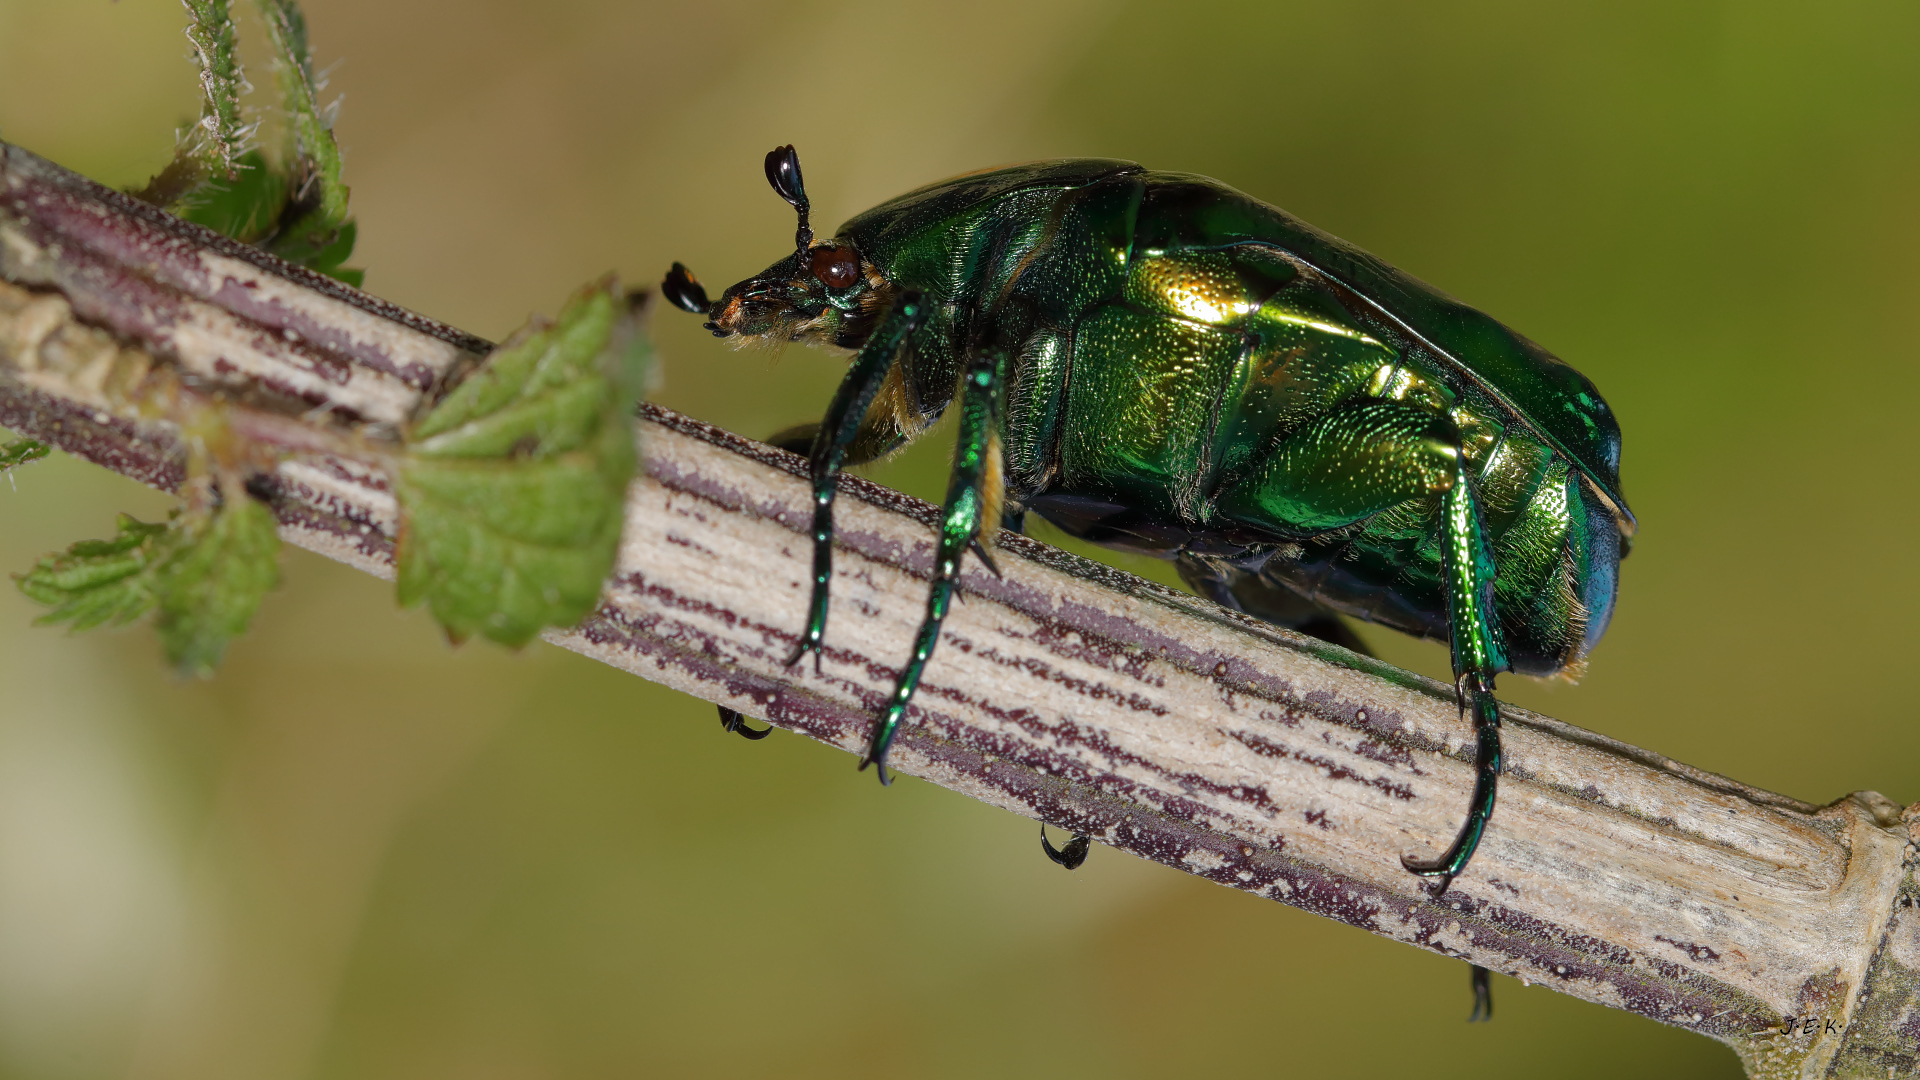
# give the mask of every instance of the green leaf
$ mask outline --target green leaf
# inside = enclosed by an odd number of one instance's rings
[[[186,34],[193,47],[193,58],[199,70],[202,104],[200,119],[177,131],[175,155],[164,169],[133,195],[137,198],[177,214],[214,180],[238,181],[245,167],[241,162],[245,143],[254,129],[242,123],[240,97],[245,81],[239,61],[229,0],[183,0],[191,19]]]
[[[266,592],[279,584],[277,558],[279,543],[274,516],[267,507],[249,498],[232,499],[194,529],[177,529],[174,549],[152,574],[158,609],[156,624],[167,658],[182,675],[210,676],[224,655],[228,642],[246,629]]]
[[[177,216],[247,243],[253,243],[273,235],[290,198],[287,178],[272,169],[258,150],[250,150],[235,160],[239,173],[232,179],[212,177],[182,197],[171,210]]]
[[[17,467],[48,456],[50,448],[44,444],[28,439],[21,439],[0,445],[0,472],[5,472]]]
[[[123,514],[118,518],[118,534],[113,540],[77,542],[66,551],[43,556],[27,573],[13,575],[19,589],[30,599],[54,609],[35,620],[40,625],[69,623],[77,633],[104,624],[120,625],[140,616],[155,605],[151,568],[171,545],[165,539],[170,527],[163,523],[147,524]]]
[[[256,0],[273,47],[287,135],[284,147],[270,156],[246,147],[258,126],[242,123],[240,93],[246,85],[237,57],[231,0],[184,0],[192,20],[188,32],[201,71],[202,119],[182,131],[173,161],[134,196],[169,212],[355,286],[362,284],[363,271],[344,268],[355,245],[356,229],[347,212],[349,189],[341,180],[341,155],[332,131],[331,113],[317,104],[321,86],[313,74],[305,19],[294,0]]]
[[[342,269],[354,246],[355,228],[348,215],[349,188],[341,181],[341,156],[332,129],[332,117],[318,105],[320,87],[313,73],[305,19],[295,0],[257,0],[275,51],[278,79],[287,116],[290,141],[287,156],[299,195],[280,231],[267,246],[273,254],[358,286],[362,272]]]
[[[157,626],[168,661],[184,675],[209,675],[222,657],[228,642],[246,628],[265,593],[277,584],[278,539],[273,516],[265,506],[243,496],[206,515],[176,515],[169,523],[144,523],[124,514],[118,520],[118,535],[110,540],[78,542],[65,551],[44,556],[29,571],[14,578],[26,596],[53,609],[35,621],[40,624],[68,623],[76,633],[103,625],[123,625],[157,608]]]
[[[452,640],[461,641],[477,633],[510,646],[522,645],[548,626],[572,626],[592,610],[617,552],[626,488],[635,468],[631,413],[651,355],[638,318],[608,278],[572,297],[555,322],[536,319],[499,348],[413,427],[396,486],[403,517],[397,560],[399,601],[409,606],[425,599]]]
[[[341,264],[351,257],[357,237],[357,224],[349,219],[335,230],[302,230],[313,224],[305,218],[306,226],[297,222],[275,237],[266,247],[272,254],[358,287],[364,279],[364,270],[344,268]]]

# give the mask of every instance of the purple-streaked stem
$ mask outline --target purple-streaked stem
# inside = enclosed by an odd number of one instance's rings
[[[1000,536],[1000,579],[970,561],[938,651],[891,756],[897,770],[1225,885],[1732,1044],[1754,1077],[1907,1075],[1920,1063],[1920,888],[1913,879],[1920,814],[1868,791],[1816,808],[1519,709],[1506,709],[1507,761],[1498,813],[1469,870],[1439,899],[1399,863],[1447,844],[1472,786],[1472,738],[1448,688],[1018,537]],[[0,424],[163,490],[182,484],[190,419],[215,408],[259,471],[248,486],[276,509],[285,540],[390,579],[398,513],[384,470],[408,416],[489,344],[175,219],[3,143],[0,150]],[[859,755],[922,614],[934,538],[935,508],[855,478],[843,480],[833,616],[822,666],[783,667],[805,614],[810,498],[801,459],[663,409],[645,407],[638,426],[645,471],[631,486],[619,563],[598,611],[551,643]]]

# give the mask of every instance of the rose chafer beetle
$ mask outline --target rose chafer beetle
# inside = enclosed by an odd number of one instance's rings
[[[955,404],[961,420],[926,616],[865,758],[886,782],[885,757],[935,645],[966,550],[986,558],[982,532],[1032,512],[1093,543],[1168,557],[1194,590],[1228,607],[1346,644],[1358,645],[1333,612],[1449,642],[1459,704],[1476,731],[1476,784],[1464,825],[1444,854],[1403,864],[1444,888],[1468,863],[1493,811],[1501,759],[1496,674],[1577,675],[1613,614],[1618,566],[1636,526],[1619,485],[1620,429],[1591,382],[1526,338],[1353,246],[1213,180],[1114,160],[1052,160],[965,175],[915,190],[851,219],[830,240],[813,237],[798,157],[789,145],[767,155],[767,179],[800,215],[795,252],[714,299],[677,263],[663,292],[723,338],[822,345],[853,356],[822,422],[775,439],[809,449],[814,498],[812,594],[805,628],[788,664],[820,649],[827,624],[836,479],[842,466],[874,459],[906,443]]]

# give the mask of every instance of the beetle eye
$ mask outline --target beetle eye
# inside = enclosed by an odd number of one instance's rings
[[[831,289],[844,289],[855,283],[859,276],[858,257],[851,248],[823,246],[812,250],[809,257],[811,270],[816,278]]]

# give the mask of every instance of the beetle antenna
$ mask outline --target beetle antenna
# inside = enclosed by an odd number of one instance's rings
[[[797,210],[796,250],[803,259],[814,237],[809,224],[810,203],[806,194],[799,159],[794,147],[790,144],[771,150],[766,156],[764,165],[767,178],[774,191]]]
[[[674,262],[662,283],[662,293],[670,303],[685,311],[696,314],[706,314],[711,310],[712,304],[704,288],[691,271],[680,262]]]

